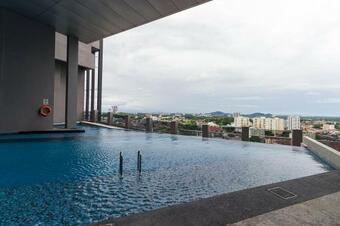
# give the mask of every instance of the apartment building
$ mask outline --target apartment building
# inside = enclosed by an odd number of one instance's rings
[[[253,127],[259,129],[270,130],[277,131],[281,131],[285,130],[285,120],[277,117],[273,118],[259,117],[253,119]]]
[[[235,117],[234,120],[234,126],[238,128],[244,127],[248,127],[252,126],[252,124],[249,117],[239,116],[240,117]]]
[[[301,124],[300,120],[301,122],[300,116],[294,115],[290,115],[292,116],[288,116],[287,121],[287,126],[288,130],[301,129]]]

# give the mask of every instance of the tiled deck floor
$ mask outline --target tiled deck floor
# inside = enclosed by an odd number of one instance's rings
[[[306,225],[317,226],[325,226],[340,225],[340,192],[339,192],[328,195],[302,203],[298,204],[274,211],[251,218],[244,220],[234,224],[228,224],[231,226],[250,226],[254,225],[271,226],[277,225],[284,226],[302,226]]]

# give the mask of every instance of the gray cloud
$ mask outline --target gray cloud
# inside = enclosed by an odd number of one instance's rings
[[[336,0],[256,0],[241,0],[235,1],[215,0],[209,3],[111,37],[105,40],[104,82],[104,109],[112,105],[120,105],[122,111],[202,112],[214,111],[214,110],[250,112],[260,111],[278,113],[294,113],[316,115],[338,115],[340,111],[337,100],[340,84],[340,13],[340,2]]]

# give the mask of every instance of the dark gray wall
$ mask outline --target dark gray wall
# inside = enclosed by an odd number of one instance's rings
[[[85,44],[81,42],[79,42],[79,47],[78,54],[79,62],[78,60],[79,66],[81,66],[87,68],[95,68],[95,54],[92,53],[92,48],[98,49],[99,47],[99,41],[89,44]],[[56,33],[55,52],[55,59],[59,60],[60,61],[66,62],[67,58],[67,36],[63,35],[59,33]]]
[[[54,98],[54,123],[64,123],[65,121],[65,115],[66,81],[66,63],[60,61],[56,61],[55,68],[55,75]],[[83,68],[79,67],[78,80],[78,90],[77,113],[77,120],[82,120],[83,113],[84,109],[84,92],[85,72]]]
[[[52,28],[29,19],[0,8],[0,133],[34,130],[44,130],[52,128],[53,120],[53,115],[46,118],[39,116],[38,111],[43,102],[43,99],[48,99],[51,106],[53,106],[54,85],[55,49],[55,32]]]

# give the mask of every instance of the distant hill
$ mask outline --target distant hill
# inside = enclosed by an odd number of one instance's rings
[[[213,112],[207,113],[204,115],[208,116],[219,117],[233,117],[233,114],[231,113],[227,113],[220,111],[217,111]],[[251,117],[249,118],[261,117],[265,117],[269,118],[274,116],[273,115],[269,113],[254,112],[256,113],[248,114],[241,114],[242,116]]]
[[[258,112],[250,114],[246,115],[243,115],[251,118],[260,117],[269,117],[267,118],[274,116],[272,114],[268,113],[263,113]]]
[[[231,113],[227,113],[220,111],[214,111],[216,112],[207,113],[206,115],[210,116],[219,117],[229,117],[233,115]]]

